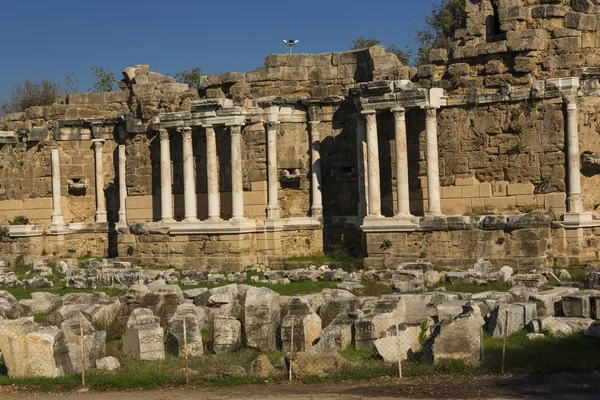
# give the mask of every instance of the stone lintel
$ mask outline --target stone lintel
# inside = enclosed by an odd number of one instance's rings
[[[397,217],[389,218],[383,217],[365,217],[362,222],[361,228],[363,232],[368,233],[397,232],[410,232],[417,231],[419,227],[419,217],[403,217],[405,218]]]

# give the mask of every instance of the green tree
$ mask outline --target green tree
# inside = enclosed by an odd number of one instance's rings
[[[102,67],[93,66],[91,69],[93,75],[96,81],[92,87],[87,91],[98,92],[109,92],[115,90],[116,83],[116,79],[114,74],[111,70],[106,70]]]
[[[354,50],[366,48],[382,44],[378,39],[374,38],[366,38],[361,36],[356,39],[352,41],[352,45],[350,46],[350,50]],[[402,50],[395,45],[396,44],[392,44],[386,47],[386,52],[390,53],[395,54],[400,61],[405,65],[408,65],[410,62],[411,54],[411,50]]]
[[[429,55],[432,48],[444,48],[450,50],[451,48],[456,30],[462,28],[466,27],[466,23],[467,15],[465,9],[465,0],[441,0],[440,4],[434,4],[430,14],[425,17],[426,26],[422,29],[418,29],[413,32],[413,41],[419,45],[415,61],[416,65],[429,63]]]
[[[201,81],[202,71],[201,65],[197,67],[194,67],[188,70],[185,70],[175,73],[174,78],[179,82],[188,84],[191,89],[199,89]]]
[[[64,95],[66,96],[70,93],[78,92],[79,88],[79,82],[74,72],[70,72],[66,74],[65,75]]]
[[[22,83],[16,84],[9,90],[8,97],[0,102],[0,113],[23,112],[28,108],[34,106],[46,106],[51,105],[61,98],[61,89],[60,84],[51,81],[47,79],[43,79],[38,82],[26,80]]]

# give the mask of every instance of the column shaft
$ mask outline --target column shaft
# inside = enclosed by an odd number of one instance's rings
[[[220,208],[219,187],[218,166],[216,140],[216,135],[213,126],[209,125],[205,127],[206,129],[206,142],[207,150],[206,148],[207,160],[207,180],[208,202],[208,221],[216,221],[220,220]]]
[[[366,119],[366,128],[368,155],[367,166],[368,164],[368,178],[369,216],[374,217],[381,217],[381,205],[380,182],[380,170],[379,161],[378,138],[376,112],[373,110],[362,111]]]
[[[243,176],[242,157],[241,150],[242,146],[241,125],[233,125],[230,127],[231,141],[231,168],[232,190],[232,219],[237,220],[244,219]]]
[[[103,155],[103,146],[104,142],[103,140],[93,141],[95,152],[95,184],[97,209],[96,212],[96,223],[106,223],[107,221],[106,203],[104,189]]]
[[[427,173],[429,214],[433,216],[442,215],[441,207],[440,192],[439,167],[438,146],[437,123],[437,111],[436,107],[426,107],[426,155]]]
[[[123,140],[118,147],[119,176],[119,224],[127,225],[126,208],[127,189],[126,184],[126,145]]]
[[[364,118],[360,117],[357,122],[357,136],[356,140],[357,150],[359,197],[358,210],[358,216],[361,217],[368,215],[368,201],[367,197],[368,189],[368,179],[367,175],[368,167],[367,163],[368,161],[366,143],[366,127]]]
[[[51,224],[59,226],[64,224],[64,218],[62,210],[61,201],[61,185],[60,168],[59,149],[51,149],[51,162],[52,184],[52,199],[53,209],[51,217]]]
[[[268,195],[267,218],[273,219],[279,218],[280,214],[280,208],[278,200],[278,175],[277,152],[277,127],[279,123],[274,121],[269,121],[267,124],[267,167],[268,189]]]
[[[194,167],[193,146],[192,129],[188,127],[185,127],[180,129],[183,141],[183,164],[184,186],[184,206],[185,222],[197,222],[197,208],[196,191]]]
[[[171,171],[170,148],[169,132],[165,129],[159,129],[160,137],[160,163],[161,185],[161,222],[172,222],[173,218],[172,203],[172,180]]]
[[[410,216],[409,180],[408,169],[407,139],[406,132],[406,124],[405,111],[403,107],[398,107],[391,110],[394,115],[395,121],[395,141],[396,163],[396,180],[397,202],[397,216]]]
[[[568,158],[567,162],[568,170],[568,213],[579,213],[583,212],[583,207],[580,178],[580,154],[579,147],[578,120],[577,97],[574,95],[565,98],[567,117],[567,146]]]
[[[323,215],[322,196],[322,190],[321,183],[322,185],[320,146],[320,133],[319,131],[320,121],[309,121],[310,130],[311,150],[311,159],[312,163],[311,172],[311,184],[312,196],[311,215],[314,217],[319,217]]]

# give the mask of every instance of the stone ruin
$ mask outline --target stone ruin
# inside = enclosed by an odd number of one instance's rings
[[[340,53],[308,54],[276,54],[266,57],[264,66],[250,72],[203,76],[198,91],[140,65],[124,69],[117,93],[70,93],[63,102],[0,116],[0,225],[0,259],[15,265],[45,254],[82,256],[89,252],[134,262],[232,270],[294,256],[314,255],[333,245],[364,256],[371,267],[420,258],[457,265],[469,264],[481,257],[514,267],[578,264],[596,259],[600,171],[597,109],[600,78],[598,6],[594,1],[468,0],[466,26],[456,32],[451,48],[433,50],[429,64],[410,68],[380,47]]]

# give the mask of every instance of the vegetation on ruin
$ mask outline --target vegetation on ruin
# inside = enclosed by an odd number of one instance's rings
[[[33,81],[28,79],[21,83],[14,86],[9,90],[7,99],[3,99],[0,103],[0,114],[8,113],[21,112],[25,111],[27,108],[35,106],[47,106],[51,105],[60,99],[61,95],[61,89],[60,84],[45,78],[38,81]]]
[[[28,225],[29,223],[29,221],[27,217],[21,216],[16,216],[11,220],[9,221],[9,225]]]
[[[87,91],[94,92],[110,92],[115,90],[116,84],[116,79],[114,74],[112,71],[104,69],[103,67],[92,66],[91,69],[92,74],[95,80],[94,85]]]
[[[510,288],[509,284],[501,283],[497,283],[481,285],[454,284],[448,283],[441,283],[437,285],[436,284],[435,288],[445,288],[447,292],[476,293],[480,293],[490,291],[496,291],[507,292]]]
[[[430,14],[425,16],[425,24],[424,28],[413,31],[413,41],[420,45],[415,58],[415,65],[429,64],[429,54],[433,48],[444,48],[450,50],[454,39],[454,34],[458,28],[465,28],[467,16],[464,0],[443,0],[438,4],[433,4]]]
[[[199,89],[201,81],[202,71],[201,66],[197,66],[192,68],[175,73],[174,78],[180,83],[185,83],[189,85],[190,89]]]

